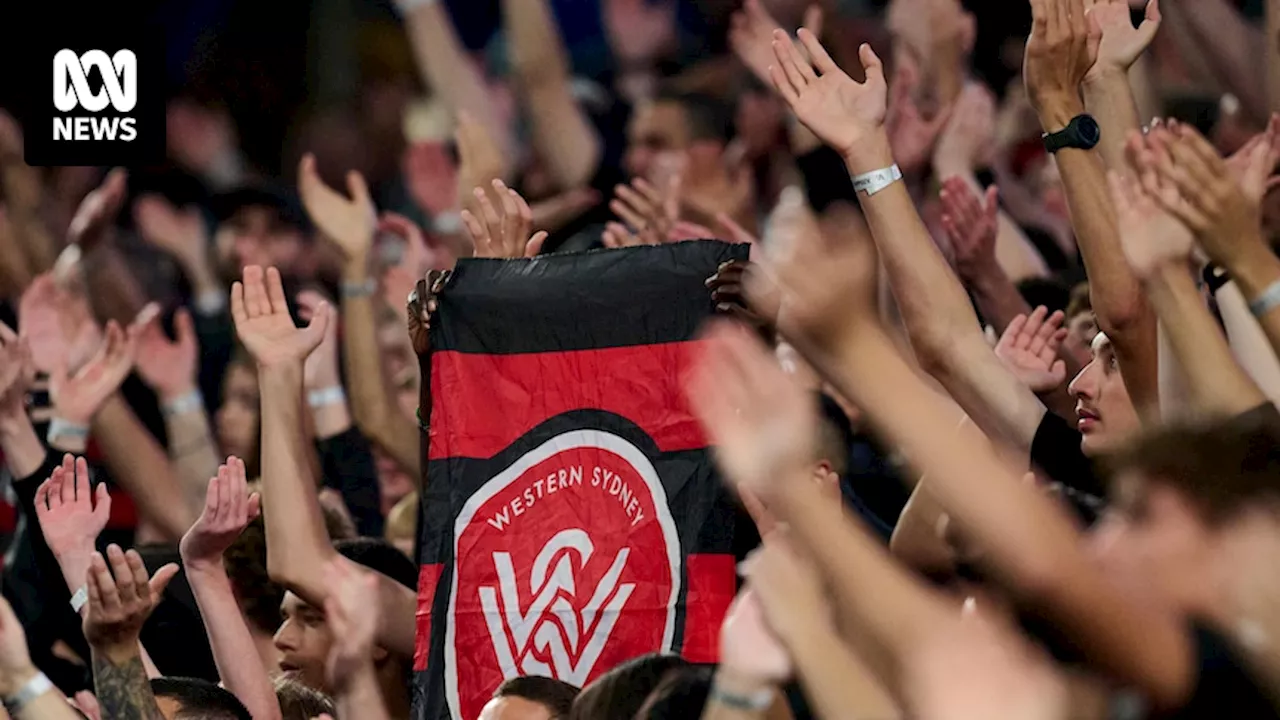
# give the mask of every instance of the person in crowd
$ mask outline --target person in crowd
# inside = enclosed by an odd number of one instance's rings
[[[494,694],[493,698],[482,711],[480,717],[484,720],[567,720],[579,688],[551,678],[528,676],[514,678],[503,683]]]

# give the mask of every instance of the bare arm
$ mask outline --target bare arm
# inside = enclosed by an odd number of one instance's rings
[[[928,489],[926,482],[923,477],[916,485],[895,526],[890,541],[890,552],[907,566],[921,572],[950,571],[955,567],[955,551],[948,545],[940,531],[949,522],[944,509]]]
[[[1168,14],[1182,16],[1196,41],[1193,45],[1181,47],[1183,55],[1193,54],[1207,59],[1218,85],[1212,91],[1233,93],[1240,100],[1247,115],[1256,122],[1264,121],[1268,114],[1268,96],[1264,70],[1260,74],[1258,66],[1260,58],[1268,56],[1267,39],[1261,30],[1252,26],[1228,0],[1199,0],[1194,2],[1166,0]]]
[[[1280,111],[1280,0],[1267,0],[1266,11],[1266,20],[1264,41],[1266,45],[1267,59],[1267,74],[1269,109],[1272,112]]]
[[[279,720],[281,713],[273,686],[260,663],[246,661],[257,653],[254,641],[237,602],[229,579],[224,568],[211,568],[194,571],[188,564],[186,575],[199,609],[222,685],[243,703],[254,720]]]
[[[107,467],[138,505],[140,514],[155,524],[170,541],[178,541],[195,520],[183,490],[164,450],[134,414],[122,396],[117,394],[110,397],[92,420],[93,436],[103,451]]]
[[[1240,290],[1234,282],[1228,282],[1214,294],[1233,355],[1265,396],[1273,403],[1280,402],[1280,361],[1257,320],[1251,314]]]
[[[602,149],[601,140],[579,103],[572,95],[569,61],[548,2],[544,0],[503,0],[502,7],[513,71],[529,109],[535,144],[560,187],[568,189],[586,184],[595,172],[600,161]]]

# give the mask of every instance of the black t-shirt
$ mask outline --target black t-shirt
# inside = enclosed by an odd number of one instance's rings
[[[1063,419],[1052,412],[1046,412],[1036,432],[1031,446],[1030,457],[1033,465],[1039,468],[1053,481],[1062,486],[1064,496],[1086,525],[1093,525],[1105,504],[1106,486],[1090,459],[1085,455],[1081,446],[1083,436]]]
[[[1198,668],[1195,688],[1189,701],[1180,709],[1166,716],[1180,720],[1231,718],[1237,720],[1270,719],[1280,718],[1280,713],[1267,694],[1262,684],[1252,674],[1225,638],[1213,631],[1196,624],[1192,629]]]

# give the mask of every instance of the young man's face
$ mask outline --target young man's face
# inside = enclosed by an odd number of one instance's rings
[[[540,703],[516,696],[505,696],[491,699],[484,707],[479,716],[479,720],[551,720],[551,714],[548,708]]]
[[[281,654],[280,667],[283,672],[294,677],[307,686],[327,692],[325,669],[333,639],[323,611],[308,604],[292,592],[287,592],[281,606],[283,621],[274,638],[274,644]]]
[[[1083,436],[1082,450],[1091,457],[1118,445],[1139,429],[1140,422],[1125,385],[1113,347],[1105,334],[1097,333],[1092,344],[1092,359],[1071,383],[1068,390],[1077,403],[1078,428]]]
[[[658,158],[662,153],[686,150],[690,142],[690,133],[684,109],[677,103],[669,101],[658,101],[637,107],[628,127],[628,142],[624,162],[627,172],[633,177],[651,178]]]

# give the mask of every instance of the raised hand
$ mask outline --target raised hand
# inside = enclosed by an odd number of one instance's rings
[[[335,558],[325,568],[326,585],[334,590],[327,597],[324,604],[326,618],[334,640],[329,656],[326,670],[330,684],[338,689],[346,687],[363,666],[371,665],[374,639],[379,620],[379,602],[376,575],[355,566],[342,558]]]
[[[327,303],[321,305],[313,319],[305,328],[296,327],[290,315],[280,274],[273,266],[264,270],[259,266],[246,266],[241,281],[234,282],[231,293],[231,310],[239,338],[262,369],[295,362],[300,364],[323,340],[330,320],[331,310]]]
[[[805,628],[816,627],[833,631],[834,621],[833,611],[824,589],[821,577],[808,559],[801,554],[786,537],[785,531],[775,531],[763,540],[762,544],[743,564],[748,584],[758,596],[767,622],[784,645],[803,641]]]
[[[616,185],[614,198],[608,207],[627,225],[609,222],[604,234],[604,243],[608,248],[640,245],[654,245],[668,242],[672,231],[680,217],[680,183],[678,179],[668,183],[660,190],[644,178],[638,178],[629,185]]]
[[[232,456],[219,468],[216,476],[210,480],[206,495],[205,506],[200,516],[183,537],[180,544],[180,552],[185,566],[190,571],[222,566],[224,552],[234,543],[246,526],[260,514],[260,495],[248,492],[244,461]]]
[[[1064,126],[1080,103],[1080,86],[1097,59],[1103,32],[1097,21],[1085,12],[1085,0],[1031,0],[1033,27],[1027,43],[1024,64],[1024,77],[1030,101],[1042,118],[1042,123]]]
[[[72,292],[60,287],[49,272],[36,277],[24,292],[19,303],[18,314],[20,335],[29,344],[37,370],[50,374],[58,364],[64,362],[69,372],[75,372],[89,360],[101,345],[102,333],[92,317],[86,302]]]
[[[785,374],[772,355],[755,335],[737,323],[718,323],[706,336],[704,350],[686,384],[686,394],[693,410],[711,439],[718,462],[732,484],[768,501],[779,486],[812,462],[817,428],[817,417],[810,397]]]
[[[110,544],[105,557],[96,552],[92,555],[87,584],[89,598],[83,624],[85,638],[93,649],[111,655],[115,652],[134,654],[141,628],[158,603],[165,588],[179,569],[176,564],[168,564],[160,568],[149,579],[144,563],[136,550],[122,551],[118,545]]]
[[[760,0],[745,0],[742,4],[742,9],[732,14],[728,38],[731,48],[743,64],[765,85],[771,84],[769,69],[776,61],[772,46],[774,31],[783,29],[768,12]],[[807,8],[802,25],[816,37],[822,36],[823,13],[820,5],[814,4]]]
[[[1062,385],[1066,378],[1066,366],[1064,361],[1058,358],[1058,351],[1068,332],[1062,326],[1065,317],[1063,312],[1057,311],[1050,315],[1046,307],[1040,305],[1029,315],[1017,315],[1006,328],[995,348],[995,354],[1009,371],[1022,383],[1036,393],[1047,393]]]
[[[1131,135],[1128,148],[1131,161],[1139,168],[1144,194],[1153,199],[1170,215],[1193,232],[1201,247],[1213,260],[1223,263],[1241,248],[1262,243],[1260,206],[1232,175],[1226,163],[1200,134],[1185,124],[1171,122],[1165,126],[1152,129],[1145,142],[1139,135]],[[1170,230],[1177,223],[1161,220]],[[1177,242],[1186,245],[1183,237]]]
[[[1195,241],[1191,230],[1168,211],[1156,197],[1163,196],[1172,204],[1180,203],[1177,189],[1160,179],[1159,175],[1150,175],[1151,191],[1143,187],[1134,175],[1111,170],[1107,176],[1116,212],[1118,233],[1126,259],[1138,278],[1148,278],[1165,265],[1176,262],[1187,263],[1195,248]]]
[[[996,127],[996,101],[994,96],[984,84],[975,81],[967,84],[956,101],[948,123],[938,138],[933,157],[934,170],[941,176],[973,172],[982,167],[993,147]]]
[[[1110,74],[1125,74],[1154,39],[1162,19],[1157,0],[1147,0],[1144,21],[1137,27],[1132,26],[1129,0],[1085,0],[1085,10],[1093,23],[1097,24],[1101,31],[1101,38],[1095,63],[1088,73],[1089,78],[1101,77]]]
[[[307,357],[304,367],[304,375],[305,385],[308,390],[320,390],[341,385],[341,375],[339,355],[338,322],[332,319],[327,325],[322,341]],[[297,297],[300,320],[311,323],[324,306],[328,306],[329,302],[321,293],[315,290],[303,290]]]
[[[720,651],[721,661],[718,671],[732,673],[735,680],[748,682],[761,686],[780,685],[790,678],[793,670],[790,655],[768,623],[758,595],[748,583],[735,599],[728,611],[720,631]]]
[[[6,598],[0,597],[0,694],[7,698],[15,696],[25,684],[37,675],[38,670],[31,661],[24,629]]]
[[[38,488],[35,498],[36,517],[42,533],[50,550],[57,560],[69,590],[74,592],[85,583],[97,539],[109,520],[111,501],[105,484],[98,484],[96,492],[92,490],[88,466],[84,458],[74,458],[68,453],[61,464]]]
[[[174,400],[197,386],[197,366],[199,355],[198,342],[191,315],[184,307],[174,313],[174,326],[175,336],[172,341],[164,331],[159,313],[154,314],[139,330],[135,366],[140,377],[164,400]]]
[[[458,183],[459,167],[450,156],[444,142],[418,142],[406,148],[402,161],[402,169],[410,195],[421,208],[433,216],[453,211],[459,206]]]
[[[465,210],[461,213],[464,224],[473,242],[476,257],[491,258],[507,258],[534,257],[539,253],[547,236],[546,231],[540,231],[530,236],[532,212],[525,200],[515,190],[508,188],[499,178],[491,182],[492,193],[487,193],[481,186],[474,189],[473,196],[477,211]],[[496,204],[491,198],[497,198]]]
[[[800,121],[826,143],[847,157],[856,152],[859,147],[882,133],[887,111],[887,87],[881,61],[866,43],[859,48],[859,56],[866,74],[866,81],[859,84],[841,70],[812,33],[802,27],[797,35],[810,56],[811,62],[802,58],[786,34],[775,29],[773,45],[776,62],[770,68],[770,75],[774,84]]]
[[[422,230],[409,218],[393,212],[383,212],[380,217],[377,229],[379,236],[394,236],[403,239],[405,248],[398,263],[385,266],[378,279],[380,294],[387,305],[394,308],[405,302],[419,278],[432,269],[448,267],[454,263],[454,256],[447,248],[429,245]]]
[[[455,137],[459,158],[459,167],[457,175],[457,197],[460,204],[465,205],[470,202],[471,195],[476,188],[487,188],[496,180],[500,180],[505,176],[506,168],[499,146],[487,129],[467,112],[459,111],[456,123]]]
[[[1280,159],[1280,112],[1272,115],[1265,130],[1252,138],[1225,161],[1228,170],[1242,188],[1249,199],[1260,204],[1268,192],[1280,182],[1280,177],[1273,174]]]
[[[109,172],[101,184],[85,196],[72,218],[67,230],[69,243],[87,250],[107,239],[114,227],[115,220],[123,204],[126,194],[126,174],[124,170],[117,168]]]
[[[299,164],[298,175],[298,187],[302,202],[310,218],[322,233],[337,244],[347,261],[365,261],[372,246],[376,219],[376,210],[363,177],[358,171],[348,171],[346,178],[350,198],[326,185],[317,172],[315,157],[309,153],[303,156]]]
[[[20,337],[4,323],[0,322],[0,424],[25,419],[26,413],[25,399],[27,390],[34,378],[35,371],[29,343]]]
[[[966,181],[956,177],[945,179],[940,195],[943,211],[941,222],[950,242],[957,273],[964,278],[973,278],[996,262],[995,247],[998,230],[998,188],[994,185],[986,189],[984,197],[980,200]]]
[[[199,208],[193,205],[179,209],[159,194],[148,194],[139,198],[133,205],[133,220],[142,239],[152,246],[165,252],[177,259],[184,267],[206,263],[209,250],[208,232]]]
[[[926,119],[914,98],[919,72],[912,62],[904,56],[901,60],[889,89],[888,106],[885,124],[895,158],[903,172],[914,172],[923,168],[930,159],[940,135],[949,122],[952,108],[948,107],[938,112],[931,118]]]
[[[105,341],[92,359],[73,374],[69,374],[65,360],[58,363],[49,375],[50,393],[58,417],[67,422],[79,425],[88,425],[107,398],[116,392],[133,367],[142,328],[158,310],[155,305],[148,305],[126,332],[114,320],[108,323]]]

